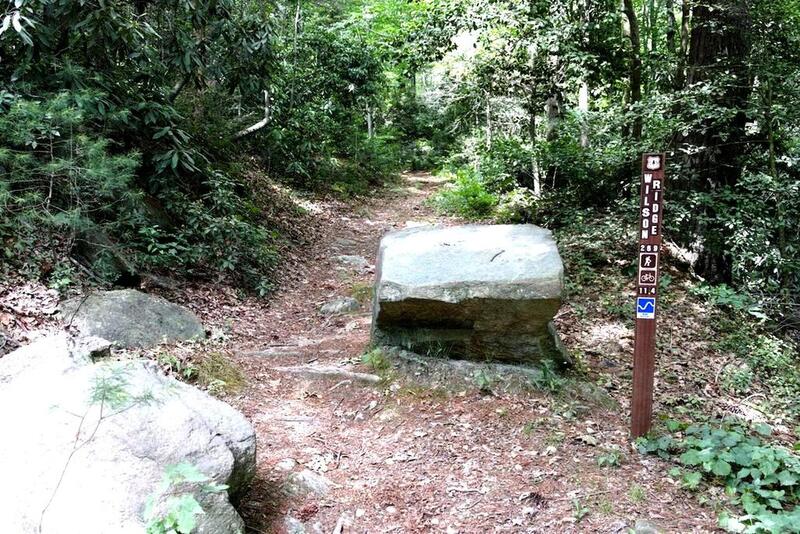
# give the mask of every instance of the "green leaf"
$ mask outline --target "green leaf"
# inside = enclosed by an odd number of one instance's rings
[[[786,470],[784,470],[778,473],[777,477],[781,485],[786,486],[791,486],[796,484],[798,480],[797,474],[791,472]]]
[[[193,464],[186,462],[181,463],[165,467],[165,476],[171,483],[175,484],[183,482],[200,483],[208,481],[209,477],[204,474]]]
[[[174,504],[174,508],[171,507],[175,514],[178,532],[189,534],[195,529],[197,523],[196,516],[204,513],[202,508],[192,494],[184,494],[177,498],[177,502]]]
[[[696,489],[699,485],[702,478],[702,473],[695,471],[689,471],[684,474],[683,479],[683,486],[688,489]]]
[[[690,449],[682,454],[680,457],[681,462],[688,465],[698,465],[702,463],[702,460],[697,450]]]
[[[731,472],[731,465],[727,462],[723,460],[718,460],[713,463],[712,467],[712,471],[715,475],[722,476],[728,476]]]
[[[772,428],[768,425],[764,423],[757,423],[754,428],[756,432],[763,436],[770,436],[772,433]]]

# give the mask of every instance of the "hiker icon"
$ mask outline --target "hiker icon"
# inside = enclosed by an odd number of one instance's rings
[[[657,254],[641,254],[640,262],[640,266],[643,268],[655,269],[657,262]]]

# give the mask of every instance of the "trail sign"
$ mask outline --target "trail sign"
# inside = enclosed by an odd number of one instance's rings
[[[658,301],[659,257],[662,244],[663,194],[665,178],[665,154],[644,154],[642,160],[639,242],[639,258],[637,274],[636,322],[634,352],[633,389],[631,409],[631,435],[635,438],[645,435],[651,429],[656,339],[656,322]]]

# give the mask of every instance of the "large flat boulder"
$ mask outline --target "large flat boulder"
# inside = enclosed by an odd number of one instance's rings
[[[533,225],[466,225],[453,227],[419,227],[387,234],[380,242],[373,312],[373,340],[376,344],[398,346],[418,353],[474,359],[521,362],[537,361],[555,354],[551,330],[548,325],[560,306],[563,281],[563,265],[551,232]]]
[[[88,355],[62,335],[41,340],[0,358],[0,428],[4,429],[0,446],[0,504],[0,531],[9,533],[72,534],[141,533],[155,521],[168,518],[175,508],[194,499],[202,511],[190,512],[196,523],[195,533],[228,534],[243,532],[245,526],[229,500],[243,494],[254,474],[256,446],[254,430],[247,420],[230,406],[197,389],[159,374],[156,366],[140,361],[92,363]],[[211,484],[228,484],[227,492]]]
[[[68,300],[61,305],[61,312],[65,321],[76,327],[85,335],[101,337],[124,347],[148,347],[164,342],[172,342],[203,338],[205,334],[204,327],[195,314],[188,309],[159,297],[130,289],[125,290],[101,291],[93,293],[85,297]]]

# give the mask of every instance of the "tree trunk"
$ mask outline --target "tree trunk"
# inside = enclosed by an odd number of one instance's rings
[[[485,93],[485,136],[487,145],[490,149],[492,145],[492,126],[491,103],[491,96],[487,90]]]
[[[546,102],[546,111],[547,123],[546,140],[549,142],[555,142],[558,137],[558,123],[560,118],[561,112],[557,90],[554,88],[551,95]],[[558,185],[557,176],[558,178],[558,166],[551,164],[547,170],[547,179],[550,183],[552,188],[556,189]]]
[[[677,23],[675,12],[675,7],[674,0],[666,0],[665,7],[666,7],[667,19],[668,23],[666,33],[666,42],[668,51],[671,56],[675,56],[677,53],[676,45]]]
[[[290,82],[289,109],[290,114],[295,105],[295,98],[296,72],[298,60],[297,56],[298,52],[298,39],[300,27],[301,15],[301,7],[300,0],[297,0],[293,26],[292,62],[292,70]]]
[[[589,147],[588,113],[589,111],[589,87],[586,78],[582,79],[579,91],[578,106],[581,115],[580,118],[581,123],[580,130],[580,144],[581,148],[585,149]]]
[[[680,48],[676,71],[675,84],[676,89],[683,89],[686,77],[686,65],[688,54],[690,38],[690,21],[691,17],[690,0],[682,0],[681,7],[680,44]]]
[[[710,102],[725,112],[731,119],[705,119],[703,127],[694,129],[683,141],[694,149],[686,160],[690,188],[714,196],[723,188],[735,186],[742,174],[746,117],[745,111],[752,86],[747,67],[750,45],[748,41],[749,15],[746,0],[707,0],[693,7],[686,86],[702,82],[710,83],[718,87]],[[696,271],[711,281],[731,282],[732,273],[731,259],[727,251],[730,230],[718,220],[717,213],[734,209],[726,207],[724,198],[717,197],[712,207],[707,205],[696,226],[696,236],[702,243]]]
[[[629,29],[629,36],[631,48],[630,85],[629,108],[634,110],[641,101],[642,93],[642,67],[640,34],[638,22],[634,8],[633,0],[623,0],[624,12],[628,21]],[[635,109],[631,129],[631,135],[634,141],[639,142],[642,136],[642,122],[641,113]]]

